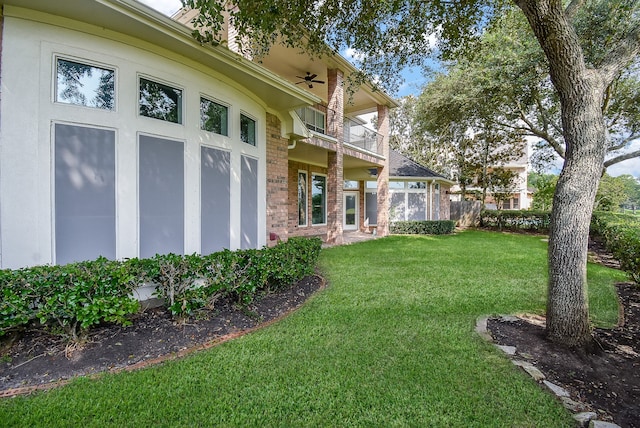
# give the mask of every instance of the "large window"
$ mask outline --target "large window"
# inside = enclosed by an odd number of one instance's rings
[[[312,177],[312,224],[315,225],[326,224],[326,176],[313,174]]]
[[[325,113],[318,110],[310,107],[302,108],[296,111],[298,115],[305,124],[310,130],[324,134],[326,133],[325,122],[326,124]]]
[[[258,243],[258,221],[259,217],[258,212],[258,160],[242,155],[241,160],[241,249],[257,248]]]
[[[94,259],[101,256],[111,259],[116,259],[116,204],[115,173],[116,169],[115,152],[115,131],[62,124],[55,124],[54,168],[55,172],[55,241],[56,263],[61,264]]]
[[[241,141],[251,145],[256,146],[256,121],[248,117],[241,113],[240,122],[240,131]]]
[[[228,107],[203,97],[200,97],[200,107],[201,129],[207,131],[226,136],[228,136]]]
[[[422,181],[411,182],[397,181],[389,181],[390,197],[390,221],[402,221],[425,220],[428,218],[427,207],[427,201],[428,187],[426,182]]]
[[[201,254],[206,255],[230,247],[230,153],[222,150],[201,146]]]
[[[115,72],[114,70],[64,59],[58,58],[56,62],[56,92],[55,101],[62,103],[86,106],[100,109],[111,110],[115,110]]]
[[[298,226],[308,226],[308,221],[307,219],[308,215],[308,176],[306,171],[299,171],[298,174]]]
[[[174,123],[182,123],[182,90],[160,83],[143,78],[139,79],[139,111],[141,115],[157,119]]]
[[[184,254],[184,142],[142,135],[139,138],[139,210],[140,258],[150,258],[157,254]]]

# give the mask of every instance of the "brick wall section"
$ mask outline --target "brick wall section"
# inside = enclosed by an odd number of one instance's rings
[[[344,83],[343,85],[343,71],[336,69],[328,69],[328,99],[327,126],[328,134],[338,139],[338,143],[335,152],[329,152],[327,157],[328,165],[327,190],[327,242],[337,244],[341,244],[343,240],[343,156],[344,149],[343,142]]]
[[[271,246],[276,244],[278,239],[286,241],[288,237],[288,226],[287,222],[288,212],[288,141],[281,137],[281,124],[279,119],[274,115],[267,113],[266,120],[266,135],[267,139],[266,146],[266,198],[267,244]]]
[[[389,175],[389,160],[390,156],[389,139],[389,107],[378,104],[378,133],[382,135],[382,153],[385,159],[385,166],[378,169],[378,177],[377,181],[378,185],[377,192],[378,205],[377,210],[377,234],[380,236],[387,236],[389,233],[389,195],[388,191]]]

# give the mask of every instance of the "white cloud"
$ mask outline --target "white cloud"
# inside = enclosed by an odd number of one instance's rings
[[[168,16],[172,15],[179,10],[182,6],[181,0],[137,0],[151,7]]]

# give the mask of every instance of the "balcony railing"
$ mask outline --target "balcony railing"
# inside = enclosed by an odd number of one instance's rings
[[[371,152],[381,154],[382,152],[382,135],[372,130],[357,122],[347,118],[344,119],[344,142],[346,143]]]
[[[373,153],[382,154],[382,136],[375,131],[352,119],[345,118],[343,122],[343,133],[344,143],[348,144]],[[331,112],[326,106],[318,105],[312,107],[306,107],[295,110],[297,114],[309,130],[334,137],[329,131],[330,125],[327,121],[337,116],[334,114],[327,114]]]

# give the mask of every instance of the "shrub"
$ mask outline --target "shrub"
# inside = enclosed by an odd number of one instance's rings
[[[434,221],[399,221],[391,223],[390,228],[390,233],[395,234],[418,234],[439,235],[452,233],[455,229],[455,221],[451,220],[438,220]]]
[[[635,283],[640,283],[640,222],[636,217],[629,215],[600,212],[594,212],[591,223],[591,233],[599,236],[603,238],[606,248],[611,252],[614,258],[620,262],[621,267],[630,277]]]
[[[165,300],[168,308],[174,316],[182,317],[191,315],[197,310],[204,307],[212,308],[219,296],[229,295],[242,305],[250,303],[258,293],[264,290],[280,288],[293,283],[313,272],[322,244],[320,239],[293,238],[272,248],[257,250],[221,251],[207,256],[166,254],[147,259],[131,259],[124,261],[111,261],[101,257],[97,260],[58,266],[40,266],[16,270],[0,270],[0,335],[36,320],[43,324],[57,323],[68,336],[75,340],[89,328],[101,322],[129,323],[127,316],[138,311],[139,303],[132,297],[134,288],[146,282],[156,284],[156,295]]]
[[[541,233],[546,233],[549,231],[551,215],[550,211],[529,211],[525,210],[521,211],[487,210],[483,210],[480,215],[480,227],[497,230],[524,231],[533,231]]]

